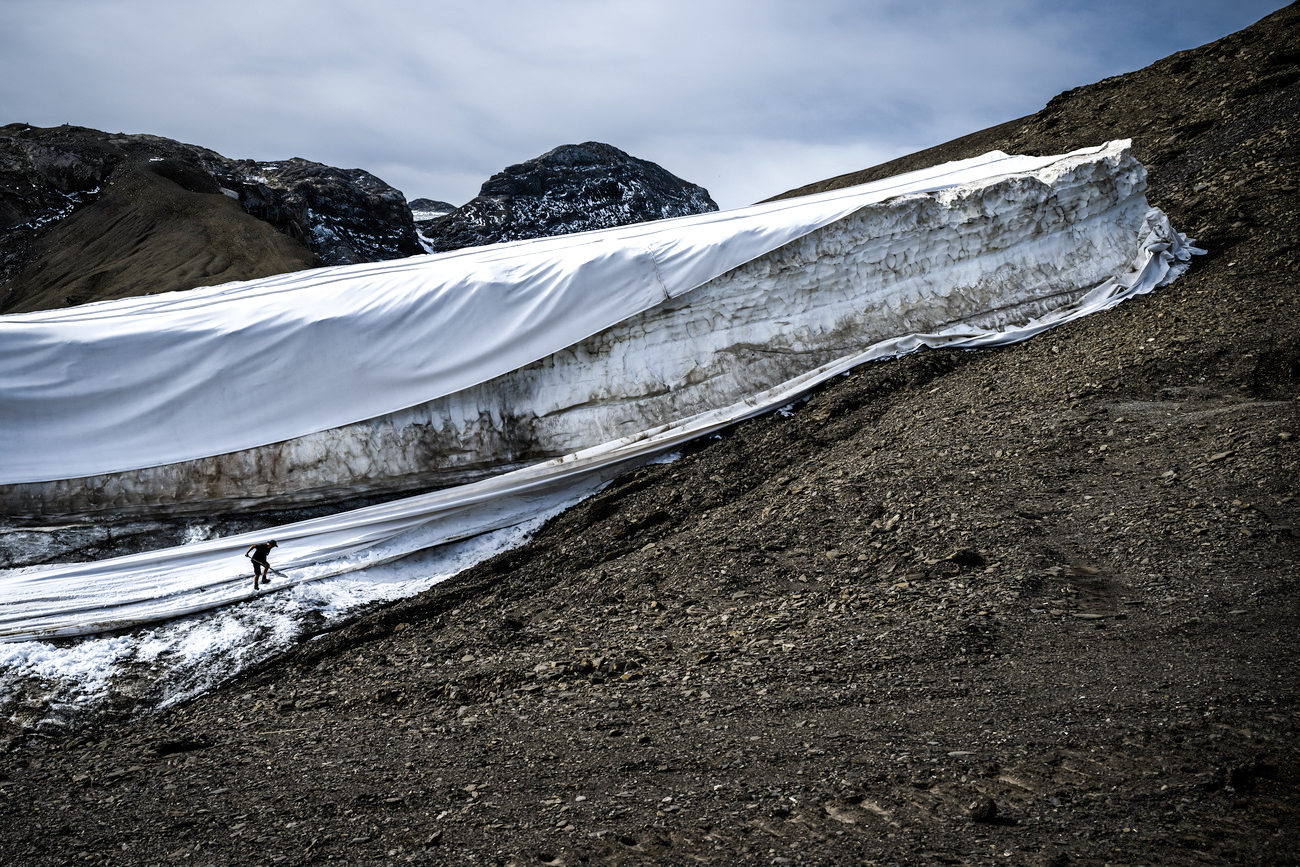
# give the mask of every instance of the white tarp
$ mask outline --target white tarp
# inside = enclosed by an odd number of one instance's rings
[[[914,334],[881,342],[735,404],[574,454],[465,486],[251,534],[98,562],[0,572],[0,641],[92,634],[190,614],[253,597],[249,568],[242,555],[247,546],[271,537],[279,541],[273,563],[289,575],[272,583],[273,591],[362,569],[418,551],[521,522],[595,490],[620,471],[738,421],[789,403],[820,383],[865,362],[906,353],[924,346],[972,348],[1016,343],[1065,322],[1111,307],[1134,295],[1146,293],[1184,273],[1194,248],[1154,209],[1137,258],[1126,271],[1098,285],[1076,303],[1018,327],[997,331],[954,328],[935,334]]]
[[[381,263],[306,271],[274,278],[0,318],[0,485],[40,482],[143,469],[258,447],[395,412],[497,377],[564,348],[871,204],[905,194],[931,191],[1037,170],[1067,158],[1099,153],[1105,146],[1063,156],[1009,156],[998,152],[845,190],[718,213]]]

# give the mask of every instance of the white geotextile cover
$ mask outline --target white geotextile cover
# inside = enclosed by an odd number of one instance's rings
[[[272,592],[362,569],[418,551],[522,522],[594,491],[620,471],[676,449],[688,441],[791,402],[823,382],[865,362],[899,355],[925,346],[972,348],[1016,343],[1070,320],[1109,308],[1134,295],[1146,293],[1181,276],[1195,250],[1154,208],[1147,216],[1148,232],[1130,269],[1096,286],[1077,302],[1024,325],[996,332],[956,327],[934,334],[915,334],[883,341],[725,408],[704,413],[574,454],[468,485],[264,531],[98,562],[0,572],[0,642],[92,634],[182,616],[252,597],[249,563],[241,557],[247,546],[272,537],[280,543],[271,560],[288,575],[274,580]]]
[[[555,352],[860,209],[886,199],[1039,170],[1058,162],[1124,149],[1126,141],[1061,156],[1033,157],[993,153],[853,188],[734,210],[580,234],[504,244],[382,263],[314,270],[246,282],[0,318],[0,484],[43,482],[159,466],[257,447],[398,411],[497,377]]]

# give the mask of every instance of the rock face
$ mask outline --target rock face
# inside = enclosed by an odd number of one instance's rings
[[[241,161],[217,175],[224,187],[234,190],[248,213],[268,222],[305,245],[320,257],[324,266],[388,260],[420,253],[409,208],[403,194],[369,172],[359,169],[340,169],[296,158],[278,162]]]
[[[719,210],[704,188],[676,177],[655,163],[635,158],[605,143],[590,142],[561,146],[534,159],[509,167],[483,183],[479,196],[444,217],[420,222],[421,234],[429,249],[438,252],[499,242],[573,233]]]
[[[315,266],[394,259],[421,252],[403,194],[365,171],[338,169],[298,159],[272,163],[230,160],[208,149],[150,135],[116,135],[74,126],[45,129],[14,123],[0,129],[0,313],[20,312],[266,276]]]

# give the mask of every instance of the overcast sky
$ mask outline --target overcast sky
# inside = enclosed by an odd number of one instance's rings
[[[803,184],[870,165],[1038,110],[1059,91],[1143,67],[1158,58],[1223,37],[1286,5],[1282,0],[799,0],[419,0],[0,0],[0,123],[75,124],[115,132],[155,134],[214,149],[227,157],[269,160],[296,157],[373,172],[408,195],[464,203],[495,172],[566,143],[602,140],[707,188],[722,208],[739,207]]]

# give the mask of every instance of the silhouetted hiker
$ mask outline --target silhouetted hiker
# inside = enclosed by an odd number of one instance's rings
[[[251,546],[244,555],[253,561],[254,581],[255,592],[259,589],[259,583],[270,583],[268,574],[270,569],[268,558],[271,549],[277,547],[275,539]]]

